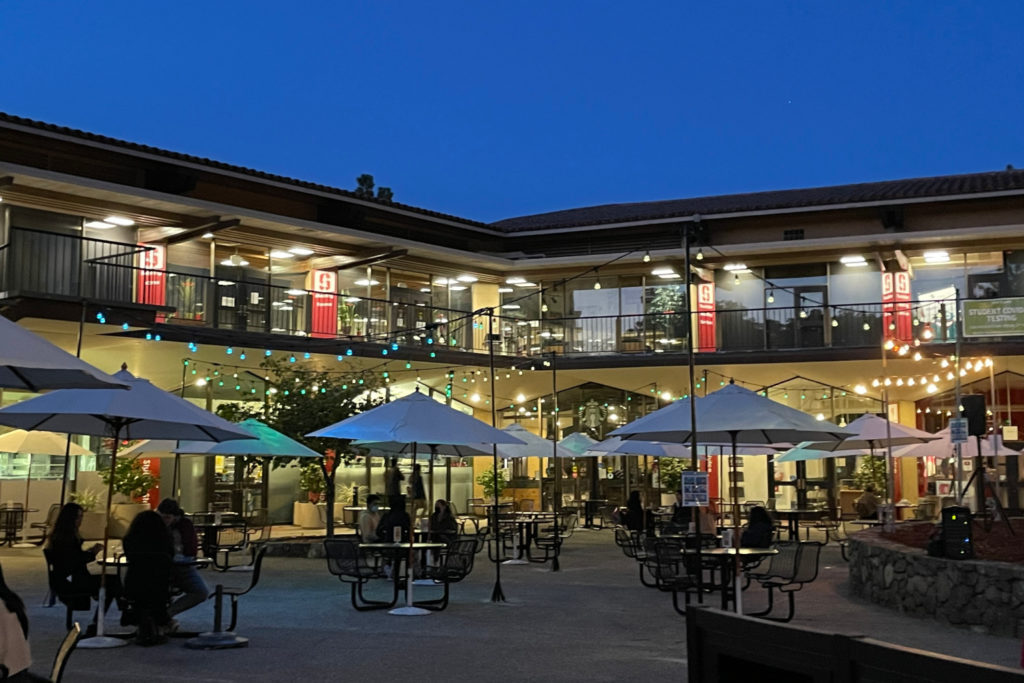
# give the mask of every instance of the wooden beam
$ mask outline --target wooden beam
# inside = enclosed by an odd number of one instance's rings
[[[373,255],[355,260],[341,260],[347,257],[335,256],[322,257],[311,259],[309,265],[311,270],[337,270],[354,268],[367,266],[401,257],[407,255],[408,250],[404,249],[399,249]]]
[[[140,242],[162,242],[168,246],[190,240],[201,236],[206,233],[215,233],[222,230],[238,226],[240,223],[240,219],[232,219],[222,220],[218,217],[212,217],[202,221],[199,225],[191,226],[180,232],[168,236],[157,230],[150,230],[140,231]]]

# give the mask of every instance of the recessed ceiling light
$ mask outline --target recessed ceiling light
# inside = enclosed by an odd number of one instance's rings
[[[234,281],[223,280],[219,280],[217,284],[221,286],[231,286],[236,285]]]
[[[518,310],[522,307],[518,304],[505,304],[501,306],[501,308],[507,310]]]
[[[523,282],[517,283],[517,286],[525,288],[533,287],[537,287],[538,285],[536,283],[523,281],[525,282]]]
[[[367,279],[362,279],[356,280],[354,284],[358,286],[375,286],[379,284],[379,281],[371,279]]]
[[[655,275],[659,275],[672,274],[675,272],[673,267],[659,267],[652,270],[651,274]]]
[[[418,290],[422,293],[429,293],[432,291],[430,287],[423,287]]]
[[[202,235],[202,238],[206,239],[210,239],[214,238],[214,233],[211,232],[207,232]]]
[[[663,273],[658,275],[659,278],[664,279],[681,279],[681,275],[677,273],[673,272]]]
[[[438,277],[432,281],[434,285],[439,286],[447,286],[449,283],[449,279],[442,277]]]
[[[104,220],[109,223],[120,226],[126,227],[134,225],[135,221],[129,218],[115,215],[112,215],[105,218]]]
[[[344,302],[349,303],[355,303],[360,301],[361,299],[358,297],[346,297],[345,299],[344,297]]]
[[[234,267],[244,267],[249,265],[249,262],[237,254],[235,254],[221,262],[221,265],[225,266]]]
[[[298,289],[288,289],[285,293],[291,296],[303,296],[307,294],[306,290]]]
[[[923,256],[926,263],[942,263],[949,262],[950,258],[948,252],[941,250],[936,250],[934,251],[926,251]]]
[[[748,270],[745,264],[741,263],[728,263],[723,266],[724,270],[731,272],[738,271],[746,271]]]
[[[110,229],[116,227],[116,225],[110,222],[98,220],[93,220],[85,223],[84,227],[92,229]]]
[[[464,285],[450,285],[449,288],[454,291],[462,291],[467,289],[468,288]]]
[[[474,276],[466,274],[462,274],[464,275],[459,275],[456,279],[460,282],[466,283],[470,283],[477,282],[478,278]]]
[[[840,257],[840,262],[845,265],[855,267],[868,265],[863,255],[849,255]]]
[[[506,284],[521,284],[526,282],[526,278],[519,276],[511,276],[506,279]]]
[[[303,256],[307,256],[311,255],[315,252],[311,249],[303,247],[293,247],[287,250],[294,255]]]
[[[514,288],[510,287],[500,287],[497,289],[498,293],[512,293],[515,291]]]
[[[272,258],[283,259],[291,258],[295,255],[287,251],[277,250],[273,250],[269,253]]]

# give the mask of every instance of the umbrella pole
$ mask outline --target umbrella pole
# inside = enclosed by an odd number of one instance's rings
[[[733,475],[730,479],[730,485],[733,491],[734,517],[733,548],[740,548],[739,527],[738,489],[735,478],[736,470],[737,433],[732,431],[731,436],[731,470]],[[739,554],[737,550],[734,556],[733,577],[733,584],[735,612],[742,615],[742,590],[739,578]]]
[[[492,591],[491,602],[505,602],[506,598],[501,585],[501,549],[500,526],[497,521],[498,507],[498,457],[497,444],[492,442],[493,486],[494,501],[493,516],[494,527],[492,533],[496,545],[495,560],[495,583]],[[496,408],[494,392],[495,379],[494,344],[489,341],[488,345],[489,357],[489,376],[491,398],[490,402],[491,410],[491,426],[497,429],[496,420]],[[490,307],[487,311],[488,321],[488,341],[493,339],[494,325],[494,309]]]
[[[26,481],[24,505],[23,506],[24,512],[22,518],[22,538],[20,542],[13,544],[14,548],[24,548],[35,547],[34,544],[28,542],[27,536],[28,532],[27,527],[27,516],[29,508],[29,497],[31,481],[31,471],[33,454],[28,453],[28,469]]]
[[[175,498],[175,499],[180,501],[179,479],[180,453],[175,453],[172,480],[172,494]]]
[[[430,614],[428,610],[414,606],[413,588],[414,584],[413,578],[414,570],[414,543],[415,533],[410,516],[409,540],[408,543],[406,589],[406,606],[390,610],[388,614],[407,616],[418,616]],[[412,445],[413,461],[415,465],[418,444],[414,441]]]
[[[114,477],[116,470],[116,462],[122,421],[115,421],[110,423],[113,436],[113,443],[111,455],[111,467],[107,493],[106,510],[101,556],[104,561],[99,565],[101,569],[96,622],[96,636],[84,639],[77,644],[79,648],[111,648],[126,645],[128,641],[117,638],[105,636],[104,632],[107,570],[106,559],[108,555],[109,535],[109,529],[114,488]]]
[[[451,504],[452,494],[452,481],[451,477],[452,469],[452,458],[446,458],[445,467],[445,484],[446,500]]]

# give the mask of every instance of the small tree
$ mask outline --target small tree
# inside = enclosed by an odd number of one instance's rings
[[[219,405],[216,413],[232,421],[255,418],[325,456],[314,465],[321,469],[327,512],[327,535],[332,537],[335,497],[335,474],[338,461],[349,463],[362,457],[341,440],[305,437],[308,433],[339,421],[380,404],[382,400],[370,398],[377,385],[373,380],[361,378],[354,380],[350,377],[312,369],[280,358],[267,358],[260,365],[274,379],[271,387],[274,391],[267,396],[264,404],[248,403],[227,403]],[[294,463],[297,458],[272,458],[271,470]],[[250,467],[261,462],[263,458],[247,459],[246,466]]]
[[[659,458],[658,465],[658,469],[660,484],[662,488],[671,492],[681,491],[681,473],[685,470],[690,469],[682,458]]]
[[[483,487],[484,491],[485,497],[492,498],[499,497],[505,487],[505,483],[500,473],[496,474],[493,468],[481,472],[477,477],[477,482]],[[498,490],[495,492],[495,487]]]
[[[124,495],[131,500],[135,501],[156,485],[158,479],[144,469],[142,463],[136,458],[119,458],[116,463],[113,487],[114,492]],[[107,468],[99,473],[104,485],[110,486],[111,469]]]
[[[885,458],[880,456],[865,455],[867,456],[862,456],[860,464],[854,475],[854,478],[858,486],[863,489],[869,484],[873,486],[876,492],[884,496],[887,492],[887,471]]]

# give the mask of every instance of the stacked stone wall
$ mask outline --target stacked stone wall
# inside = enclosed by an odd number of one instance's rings
[[[928,556],[923,549],[912,548],[881,538],[879,530],[869,529],[850,536],[849,549],[849,576],[852,593],[876,603],[918,616],[931,617],[941,622],[972,629],[979,632],[1018,637],[1024,636],[1024,566],[1017,564],[976,560],[952,560]]]

